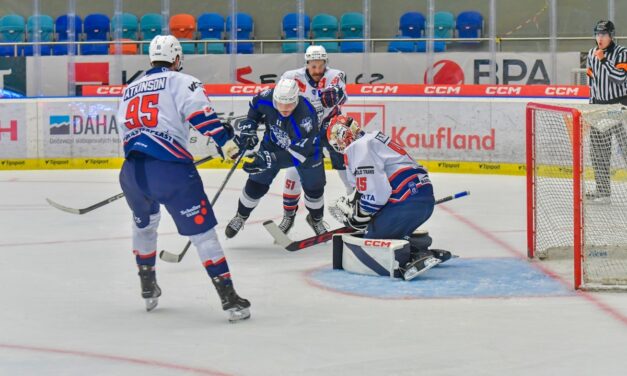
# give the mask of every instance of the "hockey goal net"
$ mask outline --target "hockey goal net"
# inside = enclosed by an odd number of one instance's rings
[[[527,214],[528,256],[547,262],[556,273],[574,275],[574,287],[589,290],[612,290],[627,291],[627,162],[627,110],[618,105],[570,105],[566,107],[535,103],[528,103],[526,116],[527,150]]]

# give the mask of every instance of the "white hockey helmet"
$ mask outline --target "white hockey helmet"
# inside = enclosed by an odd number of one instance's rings
[[[149,47],[149,58],[151,63],[159,61],[160,62],[174,63],[178,55],[179,57],[179,64],[178,71],[182,70],[184,57],[181,45],[178,39],[171,35],[157,35],[152,40]]]
[[[341,115],[337,115],[331,119],[327,128],[327,139],[332,148],[336,151],[343,154],[345,150],[354,140],[358,138],[361,133],[361,128],[358,123],[353,118]]]
[[[273,95],[273,104],[275,108],[281,112],[289,112],[293,111],[296,107],[298,103],[299,92],[299,88],[297,82],[292,79],[284,78],[279,81],[274,88]]]
[[[322,60],[326,62],[328,62],[328,56],[326,50],[323,46],[317,45],[311,45],[306,49],[305,56],[305,61],[306,63],[313,60]]]

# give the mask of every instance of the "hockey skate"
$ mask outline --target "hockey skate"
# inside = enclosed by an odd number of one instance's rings
[[[316,220],[312,218],[311,214],[307,214],[306,221],[313,230],[314,231],[316,235],[320,235],[328,231],[328,226],[322,219]]]
[[[449,251],[437,249],[429,249],[429,253],[430,251],[434,257],[438,259],[442,263],[446,262],[452,258],[456,258],[460,257],[454,254],[453,254]]]
[[[248,218],[249,217],[244,217],[237,213],[236,216],[231,219],[227,226],[225,230],[225,234],[227,238],[233,238],[244,226],[245,222]]]
[[[228,312],[229,318],[229,322],[233,323],[250,318],[250,303],[249,301],[238,296],[234,289],[233,284],[225,284],[224,278],[218,277],[213,277],[212,281],[221,300],[223,310]]]
[[[158,304],[158,299],[161,294],[161,290],[158,285],[156,279],[156,274],[153,267],[148,265],[140,265],[138,274],[141,282],[142,296],[145,299],[146,309],[149,312],[153,310]]]
[[[296,214],[296,210],[290,211],[285,210],[284,215],[282,220],[278,226],[281,231],[285,234],[286,234],[290,231],[294,224]]]
[[[403,277],[407,282],[415,278],[419,275],[434,267],[442,262],[442,261],[435,257],[431,256],[425,256],[410,262],[406,265],[403,271]]]

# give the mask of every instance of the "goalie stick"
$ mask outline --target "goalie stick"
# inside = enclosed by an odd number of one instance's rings
[[[57,209],[69,213],[79,215],[85,214],[106,205],[119,199],[125,196],[124,192],[116,195],[92,205],[84,208],[73,208],[62,205],[46,197],[48,204]],[[193,163],[197,166],[211,160],[215,157],[213,156],[208,156]]]
[[[172,263],[179,263],[183,258],[187,252],[191,245],[191,240],[188,241],[184,248],[180,254],[176,254],[169,252],[165,250],[161,250],[159,257],[164,261]],[[211,206],[214,206],[221,193],[230,179],[241,160],[245,154],[243,151],[232,166],[222,184],[214,196],[211,202]]]
[[[286,234],[284,234],[274,222],[270,220],[263,223],[263,225],[274,239],[276,243],[288,251],[293,252],[319,244],[326,242],[332,239],[334,234],[353,233],[358,231],[350,227],[343,227],[328,231],[319,235],[296,241],[291,240]],[[436,205],[469,195],[470,191],[463,191],[452,195],[444,197],[435,201],[435,205]]]

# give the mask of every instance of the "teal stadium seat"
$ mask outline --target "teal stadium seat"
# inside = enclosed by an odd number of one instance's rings
[[[162,30],[162,15],[155,13],[146,13],[141,17],[140,21],[141,39],[139,40],[146,41],[150,41],[156,36],[161,34]],[[142,53],[147,55],[149,52],[149,43],[144,43],[146,44],[142,44]]]
[[[283,37],[287,40],[298,40],[299,14],[297,13],[289,13],[284,16],[282,22],[282,27]],[[294,53],[299,52],[299,43],[282,43],[282,53]],[[304,25],[303,33],[305,39],[309,38],[310,30],[310,25],[311,21],[309,16],[305,14],[303,19]],[[305,49],[310,44],[305,41],[304,45]]]
[[[364,20],[363,14],[354,12],[350,12],[342,15],[340,20],[342,36],[342,39],[358,39],[363,38]],[[342,41],[340,44],[340,51],[346,53],[359,53],[364,51],[364,42],[358,41]]]
[[[110,30],[112,35],[115,35],[117,25],[120,24],[121,29],[121,33],[120,38],[123,39],[138,40],[138,33],[139,23],[138,18],[134,14],[128,13],[124,13],[119,16],[118,15],[114,15],[111,20]]]
[[[455,27],[455,19],[452,13],[443,11],[434,13],[434,38],[452,38]]]
[[[0,34],[2,37],[0,40],[5,43],[16,42],[25,42],[25,34],[26,24],[23,17],[15,14],[9,14],[11,15],[6,15],[0,19]],[[0,56],[15,56],[15,45],[0,46]],[[24,46],[17,46],[17,56],[24,56]]]
[[[314,40],[325,39],[337,39],[338,27],[337,17],[327,14],[322,13],[315,16],[312,20],[311,28]],[[322,45],[328,53],[339,52],[339,43],[335,42],[318,42],[315,44]]]
[[[27,32],[29,41],[34,42],[36,38],[34,36],[38,34],[39,42],[50,42],[53,40],[54,28],[54,22],[51,16],[45,15],[33,15],[28,18],[27,23]],[[40,55],[50,55],[51,51],[51,45],[40,45]],[[31,46],[25,46],[24,52],[26,56],[32,56],[37,47]]]

